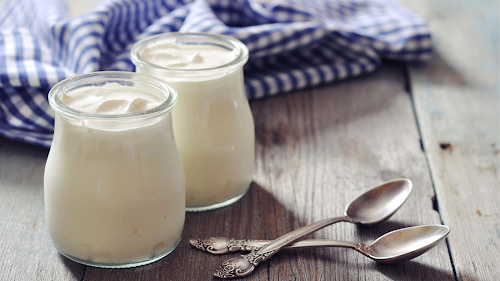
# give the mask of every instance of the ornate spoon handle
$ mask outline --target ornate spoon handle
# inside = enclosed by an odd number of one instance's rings
[[[221,268],[215,271],[214,275],[220,278],[231,278],[245,276],[250,274],[260,262],[268,259],[275,254],[282,248],[287,246],[293,243],[297,240],[320,229],[335,223],[346,221],[357,223],[344,215],[343,217],[339,217],[327,219],[302,227],[286,234],[257,250],[253,250],[251,253],[225,261],[221,266]]]
[[[274,240],[242,240],[230,239],[222,237],[212,237],[214,238],[202,239],[192,239],[189,241],[191,245],[203,251],[209,252],[213,254],[222,254],[239,251],[250,251],[257,250],[273,241]],[[334,247],[357,248],[362,244],[356,243],[323,239],[309,239],[296,242],[286,247],[287,249],[292,248],[294,249],[301,248]]]

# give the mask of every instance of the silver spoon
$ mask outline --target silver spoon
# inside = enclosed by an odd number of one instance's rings
[[[425,225],[421,226],[409,227],[392,231],[381,236],[369,245],[358,243],[321,239],[310,239],[297,242],[286,247],[295,249],[304,248],[331,247],[340,247],[351,248],[380,263],[397,263],[409,260],[421,255],[431,249],[444,239],[449,233],[449,227],[442,225]],[[191,245],[214,254],[219,254],[237,251],[249,251],[258,249],[273,241],[269,240],[236,240],[219,237],[200,240],[190,240]],[[213,249],[199,248],[201,241],[208,242],[206,241],[217,242],[212,244]]]
[[[225,261],[221,266],[222,267],[213,274],[221,278],[230,278],[249,275],[261,261],[267,260],[281,249],[289,245],[303,237],[325,227],[338,222],[348,222],[367,225],[378,223],[387,219],[397,211],[407,199],[412,189],[412,182],[408,179],[395,179],[382,184],[369,190],[352,201],[347,207],[344,213],[344,216],[326,219],[297,229],[282,236],[261,248],[248,254]]]

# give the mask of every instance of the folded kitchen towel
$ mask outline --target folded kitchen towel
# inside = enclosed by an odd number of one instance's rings
[[[63,0],[3,0],[0,6],[0,135],[10,138],[46,147],[50,146],[53,130],[54,114],[47,102],[48,90],[58,81],[79,74],[103,70],[134,71],[134,65],[130,62],[129,51],[134,42],[151,35],[173,31],[222,33],[236,38],[244,42],[250,50],[250,59],[245,68],[245,81],[248,98],[255,99],[292,91],[360,75],[375,70],[380,64],[382,59],[407,60],[422,60],[430,57],[431,47],[430,34],[425,20],[393,0],[195,0],[112,0],[104,2],[92,11],[78,17],[70,18]]]

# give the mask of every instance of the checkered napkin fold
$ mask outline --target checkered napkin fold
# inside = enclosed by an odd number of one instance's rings
[[[250,50],[250,58],[245,68],[245,82],[247,94],[250,99],[256,99],[336,81],[370,72],[381,64],[381,59],[408,60],[423,60],[430,57],[431,49],[430,34],[425,20],[393,0],[195,0],[110,0],[101,4],[92,11],[79,17],[70,18],[63,0],[3,0],[0,4],[0,135],[6,137],[46,147],[50,146],[53,132],[54,114],[47,103],[47,94],[52,85],[63,79],[79,74],[102,70],[134,71],[134,65],[130,62],[129,51],[134,42],[151,35],[173,31],[222,33],[236,38],[244,42]]]

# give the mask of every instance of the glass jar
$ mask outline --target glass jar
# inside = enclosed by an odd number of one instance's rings
[[[178,145],[186,176],[186,211],[200,211],[218,208],[231,204],[241,198],[247,191],[251,182],[254,162],[255,136],[253,118],[245,92],[244,84],[243,65],[248,61],[248,50],[242,42],[227,36],[203,33],[169,33],[146,38],[135,44],[131,51],[132,62],[136,65],[136,72],[151,75],[161,79],[173,86],[179,94],[178,106],[173,110],[174,133]],[[235,58],[221,65],[207,65],[202,63],[200,68],[192,67],[188,69],[162,66],[157,60],[149,61],[144,58],[144,51],[164,43],[175,44],[174,49],[190,48],[201,53],[209,46],[228,50]],[[162,49],[158,48],[161,57],[179,61],[179,55],[174,52],[161,56]],[[194,53],[189,59],[199,60],[198,53]]]
[[[183,169],[173,133],[171,111],[177,101],[177,92],[170,86],[156,78],[127,72],[96,72],[64,80],[54,86],[49,93],[49,102],[55,113],[54,137],[45,168],[44,185],[46,223],[53,243],[59,252],[70,259],[91,266],[115,268],[133,267],[150,263],[168,255],[178,244],[183,229],[185,214],[185,182]],[[123,86],[140,89],[158,97],[162,102],[159,106],[146,111],[114,115],[86,113],[67,106],[61,100],[62,94],[86,87],[100,87],[108,83],[117,83]]]

